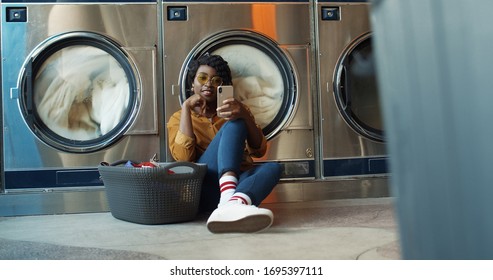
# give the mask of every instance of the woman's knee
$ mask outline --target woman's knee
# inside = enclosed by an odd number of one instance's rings
[[[224,130],[227,131],[232,131],[235,133],[246,132],[246,124],[244,120],[242,119],[237,119],[235,120],[231,120],[227,122],[226,123],[223,127]]]
[[[275,176],[277,179],[278,180],[280,179],[282,175],[283,169],[282,165],[276,162],[269,162],[262,164],[264,165],[267,172],[273,176]]]

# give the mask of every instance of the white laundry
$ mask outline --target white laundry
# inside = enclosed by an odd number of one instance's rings
[[[119,124],[128,108],[129,100],[129,85],[126,75],[119,63],[110,55],[99,48],[87,46],[74,46],[62,49],[45,61],[35,78],[34,89],[34,101],[39,117],[49,129],[61,136],[71,140],[89,140],[97,138],[107,133]]]
[[[223,57],[228,63],[232,72],[235,97],[245,104],[249,106],[259,125],[263,128],[273,121],[280,109],[284,96],[284,87],[283,80],[278,67],[270,57],[260,50],[254,47],[246,45],[231,45],[217,49],[214,53]]]

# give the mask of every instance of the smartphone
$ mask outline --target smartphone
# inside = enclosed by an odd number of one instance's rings
[[[217,107],[219,107],[223,105],[223,101],[234,97],[234,90],[232,85],[222,85],[217,87]]]

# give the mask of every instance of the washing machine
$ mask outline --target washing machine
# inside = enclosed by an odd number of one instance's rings
[[[164,89],[166,96],[166,120],[181,107],[182,102],[189,96],[190,86],[186,84],[187,67],[191,61],[207,53],[220,55],[228,62],[232,72],[235,96],[249,106],[267,138],[268,142],[267,154],[257,162],[276,161],[284,166],[283,180],[301,180],[315,177],[313,104],[311,90],[312,71],[311,30],[311,11],[309,1],[233,1],[229,2],[215,1],[166,1],[162,2],[164,53]]]
[[[323,161],[323,179],[338,179],[343,178],[384,176],[388,175],[385,135],[375,70],[372,42],[372,32],[369,20],[370,3],[366,1],[340,1],[320,0],[316,2],[316,23],[315,27],[318,51],[317,59],[318,77],[318,87],[320,107],[320,121],[321,133],[319,139]]]
[[[101,161],[111,162],[123,159],[147,161],[155,155],[160,156],[160,117],[158,92],[160,81],[157,76],[157,61],[158,29],[157,2],[147,1],[62,1],[6,0],[1,3],[2,20],[1,24],[2,116],[2,147],[3,187],[5,191],[16,189],[46,189],[102,186],[97,167]]]

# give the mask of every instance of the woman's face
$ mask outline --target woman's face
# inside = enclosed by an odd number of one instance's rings
[[[208,102],[216,102],[217,95],[217,87],[223,82],[219,76],[216,76],[216,70],[209,66],[205,65],[201,65],[198,69],[193,82],[192,88],[194,93],[198,94],[204,98]]]

